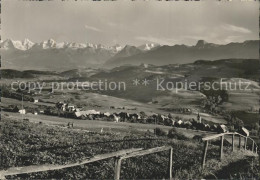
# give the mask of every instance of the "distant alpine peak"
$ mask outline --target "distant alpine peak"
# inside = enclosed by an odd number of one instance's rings
[[[111,47],[113,48],[113,49],[118,52],[122,50],[124,48],[118,44],[115,45]]]
[[[197,48],[210,48],[219,46],[219,45],[212,43],[208,43],[207,41],[203,40],[198,40],[197,44],[194,46]]]
[[[156,47],[161,46],[159,44],[151,43],[148,43],[144,44],[138,47],[140,50],[144,51],[148,51]]]
[[[207,44],[209,43],[204,40],[198,40],[198,43],[197,41],[196,47],[202,47],[206,45]]]
[[[125,49],[136,48],[135,46],[129,45],[124,45],[126,46],[122,49]]]
[[[87,46],[87,44],[81,43],[77,43],[73,42],[75,43],[68,43],[67,46],[68,48],[79,49],[86,48]]]
[[[69,43],[67,42],[59,42],[61,43],[56,43],[56,47],[54,48],[61,49],[69,46]]]
[[[32,42],[28,39],[26,39],[22,41],[15,41],[11,39],[8,39],[2,42],[1,43],[1,48],[6,50],[10,50],[15,49],[24,50],[22,51],[30,49],[30,48],[35,44]]]
[[[33,48],[31,47],[35,44],[33,42],[28,39],[24,39],[22,43],[23,47],[23,50],[29,50],[27,49]]]
[[[124,49],[123,47],[122,50],[118,53],[123,53],[130,54],[134,53],[132,54],[139,53],[142,51],[140,49],[134,46],[130,45],[125,45]]]
[[[86,46],[92,48],[96,47],[95,46],[94,44],[90,43],[86,43]]]
[[[13,40],[9,39],[4,40],[6,41],[1,42],[1,49],[7,49],[14,48],[14,44]]]
[[[33,42],[26,38],[23,40],[23,44],[35,44]]]
[[[47,40],[46,40],[42,42],[39,44],[40,48],[45,49],[56,48],[56,44],[55,40],[51,39]]]

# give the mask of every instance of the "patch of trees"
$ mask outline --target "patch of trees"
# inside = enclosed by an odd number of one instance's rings
[[[10,69],[3,69],[5,70],[1,70],[1,77],[4,78],[8,79],[19,78],[34,78],[35,76],[35,75],[28,71],[29,72],[25,71],[21,71]]]
[[[244,125],[244,124],[243,120],[240,119],[236,117],[234,113],[230,113],[226,115],[225,114],[224,118],[227,122],[227,125],[231,131],[237,131],[241,129]]]
[[[186,140],[188,139],[183,133],[179,132],[176,132],[178,131],[174,128],[170,129],[168,132],[160,128],[155,128],[154,130],[154,134],[158,136],[162,136],[175,139],[182,140]]]
[[[245,59],[247,60],[242,60],[242,62],[241,63],[237,63],[227,64],[229,67],[244,70],[244,74],[241,74],[245,76],[259,75],[258,72],[260,63],[258,59]]]
[[[224,102],[227,102],[229,97],[227,91],[225,90],[202,90],[202,93],[206,95],[207,99],[205,100],[204,100],[203,104],[204,108],[210,111],[210,112],[217,113],[220,111],[218,107],[220,105]]]
[[[20,100],[22,100],[22,96],[23,96],[23,100],[26,101],[30,101],[32,102],[34,100],[33,97],[32,97],[28,95],[22,95],[22,92],[20,91],[16,91],[16,92],[11,90],[6,86],[2,86],[2,95],[1,93],[2,97],[3,97],[15,99]]]
[[[260,134],[260,127],[259,123],[255,123],[255,126],[252,128],[251,133],[251,134],[255,136],[259,136]]]
[[[166,136],[167,134],[168,133],[160,128],[155,128],[154,130],[154,134],[158,136]]]

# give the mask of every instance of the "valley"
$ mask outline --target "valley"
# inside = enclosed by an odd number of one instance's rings
[[[3,56],[6,60],[1,71],[1,114],[0,131],[11,140],[2,149],[8,154],[0,161],[5,161],[6,168],[11,167],[15,164],[23,166],[46,163],[64,164],[79,161],[86,157],[91,157],[96,154],[135,147],[150,148],[166,145],[175,146],[174,157],[174,178],[212,178],[212,173],[216,173],[216,177],[226,177],[224,168],[228,167],[228,172],[237,177],[230,166],[233,162],[237,167],[242,162],[246,164],[256,160],[256,155],[248,150],[254,148],[251,141],[247,142],[246,151],[229,152],[232,141],[231,136],[225,136],[225,153],[231,153],[225,155],[225,161],[217,162],[217,155],[219,140],[210,141],[209,158],[205,168],[202,172],[200,166],[203,146],[201,138],[220,133],[240,131],[241,127],[246,128],[255,142],[259,145],[259,117],[258,113],[259,105],[260,87],[258,83],[259,61],[251,51],[255,51],[256,41],[250,41],[220,45],[200,41],[194,46],[176,45],[171,47],[152,44],[148,44],[137,47],[128,45],[124,47],[119,46],[107,47],[101,45],[68,43],[57,43],[52,39],[39,44],[25,40],[24,42],[10,41],[3,42]],[[142,173],[134,171],[138,169],[134,164],[140,161],[133,160],[124,165],[132,172],[123,170],[122,177],[152,177],[153,172],[159,177],[164,177],[164,164],[148,170],[142,169]],[[111,172],[112,165],[109,159],[101,176],[97,173],[101,163],[94,164],[95,173],[87,171],[86,175],[78,169],[74,173],[67,170],[63,177],[110,177],[107,173]],[[23,129],[42,132],[37,136],[31,132],[29,136],[33,136],[33,140],[19,141],[11,138],[9,130],[15,129],[23,135],[13,134],[18,140],[28,136]],[[24,178],[60,177],[59,171],[20,175]],[[252,176],[257,176],[258,172],[248,167],[243,169],[240,176],[247,177],[246,172],[250,171]],[[153,164],[153,157],[160,161],[165,161],[165,157],[149,155],[147,159],[147,165]],[[31,152],[31,148],[38,149],[41,153],[34,152],[32,161],[26,153]],[[89,140],[94,144],[86,150],[85,145]],[[6,152],[6,148],[12,149],[12,156]],[[234,49],[240,49],[238,54],[234,53]],[[17,175],[7,177],[12,178],[21,177]],[[234,143],[238,145],[239,141],[235,138]],[[21,152],[20,147],[28,147]],[[132,141],[127,145],[125,139]],[[95,146],[99,141],[102,146]],[[60,156],[61,151],[66,158]],[[12,146],[19,144],[17,149]],[[114,85],[115,89],[111,88],[110,84]],[[117,88],[120,83],[123,88]],[[248,58],[243,58],[240,53]],[[190,166],[191,161],[195,164]]]

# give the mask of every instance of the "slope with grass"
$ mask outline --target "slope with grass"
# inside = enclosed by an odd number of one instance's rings
[[[36,164],[64,164],[81,161],[83,159],[91,157],[97,154],[101,154],[129,148],[137,147],[146,149],[159,146],[168,145],[173,146],[173,174],[175,179],[195,179],[207,177],[213,174],[218,177],[227,178],[239,172],[233,170],[220,175],[218,173],[231,163],[235,163],[242,161],[246,158],[243,153],[234,156],[227,156],[227,160],[220,163],[216,160],[218,149],[214,144],[209,147],[208,162],[205,170],[201,170],[200,165],[203,145],[190,139],[183,140],[171,139],[164,137],[157,140],[147,140],[143,141],[137,139],[144,138],[155,138],[153,134],[139,132],[134,134],[114,131],[109,133],[86,132],[81,130],[64,128],[56,126],[49,126],[42,124],[3,118],[0,122],[1,140],[1,144],[0,148],[1,154],[1,169],[6,169],[13,166],[26,166]],[[114,159],[109,159],[103,161],[92,163],[87,165],[60,170],[18,175],[20,176],[8,176],[7,179],[15,179],[19,178],[26,179],[46,179],[55,178],[76,179],[113,179]],[[168,153],[159,153],[145,156],[128,159],[122,163],[121,177],[125,179],[140,178],[144,179],[157,178],[167,178],[167,165]],[[249,177],[257,177],[257,171],[249,171]],[[249,169],[248,165],[244,169],[240,166],[240,173]],[[111,140],[120,140],[125,139],[125,141],[117,141],[111,142]],[[135,139],[135,141],[126,141],[128,139]],[[225,148],[225,153],[231,150]]]

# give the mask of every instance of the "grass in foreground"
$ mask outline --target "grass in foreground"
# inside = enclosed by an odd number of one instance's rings
[[[170,145],[174,148],[173,161],[173,175],[175,179],[196,179],[206,177],[212,174],[219,176],[218,172],[221,172],[223,166],[228,166],[231,162],[246,159],[243,155],[231,159],[225,163],[220,163],[211,159],[217,157],[218,150],[216,146],[211,146],[207,157],[208,159],[207,168],[202,172],[200,166],[203,146],[201,144],[192,140],[180,140],[163,138],[163,140],[149,141],[139,141],[107,142],[108,141],[126,138],[124,139],[155,138],[150,134],[126,134],[114,132],[115,133],[99,133],[82,131],[33,123],[28,122],[2,119],[0,122],[1,139],[0,150],[2,155],[0,168],[5,169],[15,166],[22,166],[46,164],[65,164],[79,161],[96,155],[130,148],[139,147],[146,149],[159,146]],[[114,159],[107,159],[109,160],[100,161],[82,166],[64,169],[63,170],[34,173],[6,177],[13,179],[48,179],[52,178],[63,179],[113,179],[114,169]],[[158,179],[167,178],[168,160],[168,152],[153,154],[140,157],[132,158],[123,161],[121,171],[121,177],[124,179]],[[227,171],[224,178],[228,178],[238,172]],[[251,176],[257,176],[252,171]],[[105,142],[103,143],[94,143],[96,142]]]

